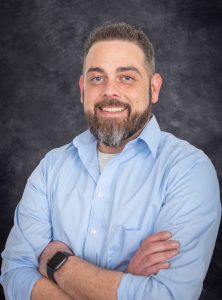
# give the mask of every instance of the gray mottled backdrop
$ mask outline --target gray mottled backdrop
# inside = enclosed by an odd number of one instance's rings
[[[52,148],[67,143],[77,134],[86,128],[81,106],[79,102],[78,79],[81,71],[83,43],[90,30],[97,25],[107,21],[125,21],[138,26],[146,32],[156,48],[157,70],[163,75],[164,83],[159,102],[155,108],[156,115],[163,130],[170,131],[179,137],[187,140],[207,153],[215,165],[220,182],[222,178],[222,104],[221,81],[222,77],[221,32],[221,17],[222,1],[177,0],[173,1],[155,0],[84,1],[60,0],[1,0],[0,7],[0,82],[1,88],[0,111],[0,218],[0,251],[3,250],[6,238],[13,223],[14,208],[20,199],[28,176],[44,154]],[[222,240],[220,231],[212,262],[205,282],[201,300],[222,299]],[[0,299],[5,299],[1,291]]]

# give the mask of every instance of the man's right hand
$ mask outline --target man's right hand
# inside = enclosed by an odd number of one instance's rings
[[[146,239],[145,239],[140,247],[130,261],[128,266],[126,272],[136,275],[142,275],[147,276],[156,274],[162,269],[167,269],[170,267],[170,263],[166,261],[175,256],[179,253],[179,247],[180,245],[178,241],[169,240],[172,236],[171,232],[166,231],[162,232],[159,232],[150,236]]]

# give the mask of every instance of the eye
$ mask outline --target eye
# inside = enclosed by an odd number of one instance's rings
[[[91,78],[90,81],[96,84],[102,82],[103,80],[104,79],[100,76],[98,76]]]
[[[130,82],[133,82],[134,80],[134,78],[128,75],[123,75],[125,76],[121,76],[123,77],[121,78],[123,82],[128,82],[126,83]]]

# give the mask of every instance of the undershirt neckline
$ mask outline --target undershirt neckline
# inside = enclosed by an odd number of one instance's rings
[[[98,153],[98,158],[100,170],[101,174],[103,170],[108,162],[112,157],[116,155],[117,154],[111,154],[100,152],[99,149],[97,149]]]

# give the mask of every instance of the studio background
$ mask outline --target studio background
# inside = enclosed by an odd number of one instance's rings
[[[3,251],[6,239],[13,224],[13,216],[15,208],[22,195],[27,178],[43,156],[51,149],[70,142],[74,136],[87,129],[79,99],[78,80],[81,73],[83,44],[91,29],[107,21],[124,21],[140,27],[148,35],[156,50],[157,71],[162,75],[164,81],[158,104],[153,109],[162,130],[168,131],[202,149],[211,159],[217,171],[220,184],[222,179],[222,96],[221,90],[222,68],[221,42],[222,8],[222,1],[210,0],[205,1],[177,0],[173,1],[155,0],[84,1],[40,0],[2,0],[0,6],[0,141],[0,251]],[[220,228],[219,234],[212,262],[204,284],[201,300],[222,299],[222,229]],[[0,299],[4,299],[2,290],[0,290]]]

